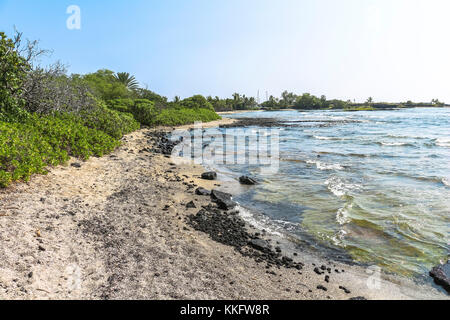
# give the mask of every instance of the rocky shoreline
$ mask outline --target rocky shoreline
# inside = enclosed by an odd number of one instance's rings
[[[272,118],[266,117],[268,118],[259,117],[261,118],[234,118],[235,122],[222,124],[221,123],[220,128],[233,128],[260,127],[265,127],[263,128],[272,127],[284,128],[301,127],[328,127],[350,123],[360,123],[360,120],[322,120],[318,119],[314,120],[301,120],[283,121],[278,119]]]
[[[273,240],[261,230],[256,230],[243,221],[236,207],[231,208],[231,196],[220,192],[223,182],[219,180],[205,180],[200,177],[205,170],[200,166],[189,164],[175,165],[170,158],[171,144],[166,135],[169,131],[143,129],[124,138],[122,145],[111,155],[81,163],[74,159],[70,165],[52,168],[47,176],[34,176],[30,182],[16,184],[0,193],[0,299],[363,299],[446,298],[434,289],[419,287],[410,281],[400,284],[382,276],[380,289],[368,289],[366,271],[358,267],[307,256],[302,252],[291,254],[284,253]]]

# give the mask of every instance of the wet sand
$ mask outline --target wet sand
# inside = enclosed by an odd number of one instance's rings
[[[149,141],[153,130],[143,129],[125,137],[122,146],[112,154],[101,158],[93,158],[83,163],[73,159],[68,165],[52,168],[47,176],[33,176],[30,182],[16,184],[0,192],[0,299],[309,299],[347,299],[359,297],[370,299],[403,299],[416,298],[449,299],[446,295],[428,286],[419,286],[408,280],[382,275],[377,289],[367,287],[369,276],[364,268],[321,259],[308,252],[282,253],[305,265],[302,270],[275,267],[266,270],[266,265],[240,253],[233,247],[215,241],[207,234],[196,230],[188,223],[189,216],[196,215],[202,207],[212,204],[209,197],[195,195],[194,190],[199,186],[210,189],[226,187],[230,182],[201,180],[200,176],[204,169],[198,165],[189,164],[174,165],[173,160],[153,152]],[[317,274],[314,269],[323,265],[330,268],[332,273]],[[197,208],[186,208],[191,200]],[[80,168],[70,165],[75,163],[81,164]],[[340,286],[351,292],[347,294]]]

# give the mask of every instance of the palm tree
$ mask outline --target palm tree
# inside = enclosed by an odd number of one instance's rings
[[[130,90],[135,90],[139,88],[139,84],[135,77],[126,72],[119,72],[113,76],[117,78],[115,79],[124,85]]]

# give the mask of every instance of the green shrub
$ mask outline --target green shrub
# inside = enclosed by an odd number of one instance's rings
[[[201,95],[195,95],[195,96],[185,99],[179,102],[180,105],[185,108],[196,109],[207,109],[213,111],[214,111],[213,105],[204,97]]]
[[[145,125],[150,126],[154,125],[155,119],[158,113],[158,111],[155,107],[155,103],[148,100],[142,99],[138,99],[134,101],[134,104],[131,108],[131,112],[136,120]]]
[[[158,114],[158,110],[155,106],[154,102],[144,99],[116,99],[108,101],[108,107],[113,110],[121,112],[131,113],[136,120],[143,125],[152,126],[154,125],[155,119]]]
[[[180,125],[191,124],[197,121],[208,122],[221,119],[222,118],[213,111],[206,109],[201,109],[173,108],[162,110],[160,114],[156,117],[155,124],[165,126],[175,126]]]
[[[104,132],[83,126],[75,116],[42,116],[32,115],[28,120],[22,123],[14,123],[0,122],[0,187],[6,187],[14,180],[28,180],[32,174],[46,172],[45,168],[50,165],[57,165],[63,163],[73,156],[83,159],[87,159],[91,156],[100,156],[113,150],[119,145],[118,141]]]
[[[128,98],[133,97],[133,92],[128,89],[124,84],[120,82],[114,77],[115,73],[109,70],[98,70],[97,72],[84,75],[82,77],[88,84],[92,89],[96,97],[100,98],[106,101],[113,99]]]
[[[28,115],[22,109],[24,102],[21,96],[23,89],[23,83],[30,68],[29,64],[25,58],[21,57],[14,41],[8,38],[4,32],[0,32],[0,120],[5,121],[11,121],[21,120]]]
[[[109,100],[107,103],[108,108],[121,112],[125,112],[126,113],[131,112],[131,108],[134,104],[134,100],[132,99],[112,99],[114,100]]]
[[[78,117],[81,119],[82,124],[89,128],[99,130],[104,132],[114,138],[119,139],[124,135],[139,129],[141,125],[134,118],[132,114],[128,113],[120,112],[113,110],[109,109],[101,103],[99,107],[93,110],[81,112]]]

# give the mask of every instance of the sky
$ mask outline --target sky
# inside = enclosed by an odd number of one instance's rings
[[[58,60],[68,65],[70,73],[86,73],[105,68],[118,72],[128,72],[134,75],[141,85],[170,98],[176,95],[185,97],[197,94],[227,97],[236,92],[256,97],[259,89],[262,101],[267,94],[278,96],[285,90],[297,93],[309,93],[347,100],[364,101],[371,96],[376,101],[430,101],[435,98],[450,103],[450,36],[450,1],[446,0],[192,0],[70,0],[0,0],[0,30],[12,35],[14,25],[27,38],[40,40],[41,48],[52,49],[52,55],[42,60],[43,65]],[[67,7],[77,5],[81,11],[81,29],[67,29]]]

